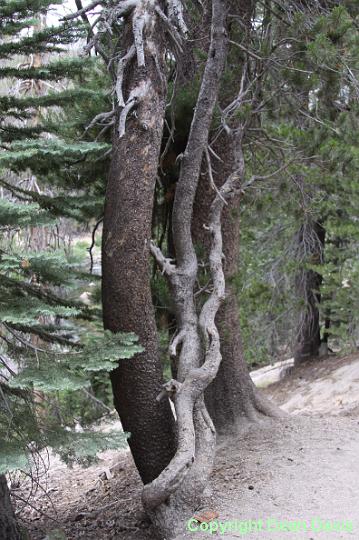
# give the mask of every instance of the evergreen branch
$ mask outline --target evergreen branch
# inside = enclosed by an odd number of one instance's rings
[[[24,324],[5,323],[10,327],[20,332],[29,334],[33,334],[40,337],[43,341],[51,343],[57,343],[63,346],[70,347],[76,347],[81,348],[84,346],[79,343],[75,343],[69,339],[63,336],[48,332],[40,327],[23,325]],[[58,330],[56,327],[54,330]]]
[[[2,324],[11,335],[23,345],[27,348],[29,348],[36,351],[37,352],[48,353],[51,351],[44,349],[40,348],[34,345],[23,338],[14,331],[7,323],[3,322],[2,323]]]
[[[74,317],[89,320],[95,320],[98,315],[98,310],[90,309],[82,304],[66,300],[54,294],[26,282],[16,280],[2,274],[1,277],[2,284],[0,285],[9,287],[23,293],[25,292],[37,298],[45,301],[50,305],[60,305],[64,307],[73,308],[79,310],[81,313]]]
[[[7,111],[8,115],[12,115],[12,111],[23,110],[29,108],[50,107],[54,106],[59,107],[68,103],[73,103],[75,100],[92,97],[98,99],[99,93],[95,91],[82,88],[71,89],[60,92],[39,96],[30,96],[17,98],[13,96],[0,96],[0,110]]]
[[[27,67],[23,68],[7,66],[0,68],[0,78],[12,77],[23,80],[44,80],[57,81],[60,79],[79,74],[86,68],[86,59],[72,58],[74,59],[66,59],[46,65],[38,67]]]

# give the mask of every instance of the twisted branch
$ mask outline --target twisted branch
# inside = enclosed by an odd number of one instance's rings
[[[203,403],[203,392],[216,374],[220,360],[219,339],[214,323],[215,312],[224,296],[223,288],[224,284],[223,270],[220,276],[222,255],[220,225],[220,207],[214,211],[210,225],[213,232],[213,248],[211,252],[211,267],[214,289],[211,296],[215,297],[217,301],[212,302],[212,312],[206,306],[205,313],[213,315],[213,323],[205,316],[204,324],[206,335],[212,338],[206,348],[204,364],[200,367],[203,352],[198,318],[195,307],[194,294],[198,265],[191,235],[191,223],[194,199],[198,183],[203,155],[207,147],[209,130],[225,62],[227,47],[227,38],[225,30],[226,10],[224,0],[213,0],[212,9],[211,42],[205,69],[185,153],[181,162],[181,170],[175,197],[173,219],[173,230],[177,264],[168,261],[159,249],[152,244],[150,248],[170,284],[174,299],[179,332],[172,342],[171,349],[175,353],[178,345],[182,344],[178,365],[178,387],[171,383],[171,389],[175,389],[172,398],[174,402],[177,419],[178,437],[177,451],[171,462],[154,481],[144,487],[143,494],[143,504],[148,511],[152,511],[163,503],[178,489],[184,489],[183,479],[198,466],[198,473],[203,475],[198,482],[204,482],[202,460],[206,460],[206,469],[209,454],[213,453],[213,426]],[[176,9],[176,2],[171,2],[171,9]],[[184,488],[189,490],[192,486],[188,485]]]

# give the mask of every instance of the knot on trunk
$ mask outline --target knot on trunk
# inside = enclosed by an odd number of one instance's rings
[[[163,385],[163,389],[157,397],[156,400],[160,402],[163,398],[168,397],[173,400],[175,395],[179,392],[182,386],[182,383],[174,379],[172,379]]]

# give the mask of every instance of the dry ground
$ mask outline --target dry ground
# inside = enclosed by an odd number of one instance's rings
[[[320,540],[359,539],[359,357],[352,356],[342,359],[332,358],[295,370],[285,379],[267,388],[266,393],[290,415],[287,419],[253,426],[233,440],[219,441],[215,469],[211,483],[212,494],[204,509],[218,511],[220,521],[235,520],[263,520],[263,530],[258,532],[228,532],[224,534],[192,533],[184,531],[178,540],[207,538],[221,536],[229,540],[244,538],[251,540]],[[77,467],[70,471],[53,457],[48,480],[48,495],[39,492],[32,504],[43,513],[29,509],[21,514],[33,540],[43,540],[50,531],[59,530],[62,534],[46,537],[73,540],[153,540],[154,534],[140,506],[141,484],[128,451],[118,453],[106,452],[98,464],[85,470]],[[352,521],[353,531],[319,532],[311,529],[311,518],[327,521]],[[300,532],[269,532],[266,519],[303,521],[307,523],[307,532],[302,527]],[[25,486],[21,486],[20,495],[25,496]]]

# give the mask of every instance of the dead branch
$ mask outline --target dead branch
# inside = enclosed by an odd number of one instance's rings
[[[115,87],[117,98],[118,104],[121,108],[125,106],[122,89],[125,68],[135,55],[136,50],[133,44],[129,49],[127,53],[119,60],[117,68],[117,77]]]
[[[94,0],[94,1],[89,4],[89,5],[84,7],[80,9],[76,12],[68,15],[62,18],[61,20],[64,21],[68,21],[80,17],[93,9],[99,5],[102,4],[102,0]]]

